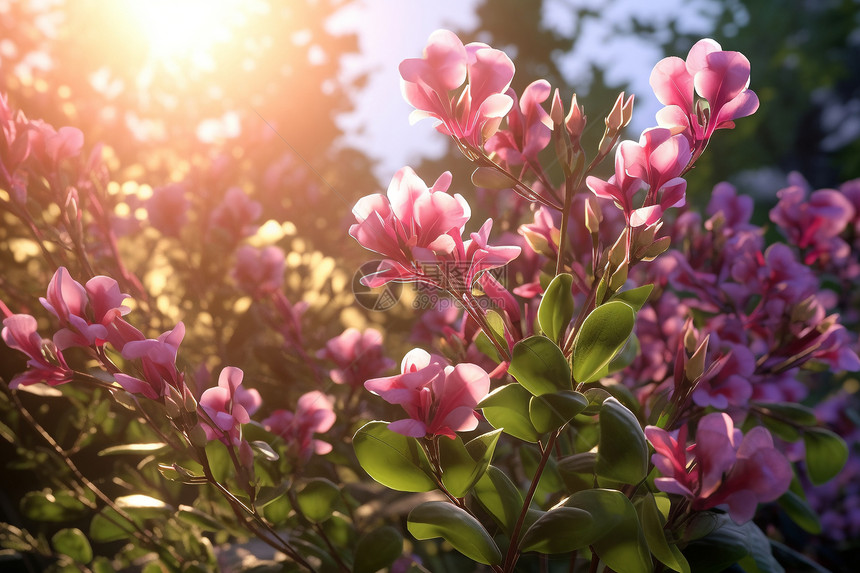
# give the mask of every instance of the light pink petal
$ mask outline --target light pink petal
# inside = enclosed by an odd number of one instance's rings
[[[633,227],[639,227],[645,225],[650,225],[658,221],[662,215],[663,211],[662,207],[659,205],[654,205],[636,209],[630,212],[630,225]]]
[[[427,429],[425,424],[420,421],[412,419],[402,419],[388,424],[388,429],[392,431],[409,437],[422,438],[427,434]]]
[[[718,129],[724,125],[730,123],[734,120],[752,115],[759,108],[759,100],[756,94],[751,90],[747,89],[727,103],[721,108],[718,116],[713,120]]]
[[[239,368],[228,366],[229,367],[224,367],[220,373],[219,377],[218,386],[229,391],[231,398],[235,393],[237,389],[241,384],[243,377],[243,371]]]
[[[659,477],[654,480],[655,488],[666,493],[671,493],[681,495],[688,498],[693,498],[694,496],[692,492],[675,478],[667,477]]]
[[[653,68],[650,78],[650,84],[657,98],[665,106],[677,106],[685,112],[693,109],[693,78],[687,68],[687,64],[678,57],[669,57],[662,60]]]
[[[159,398],[158,393],[153,389],[151,385],[137,378],[121,373],[117,373],[114,377],[117,383],[126,391],[133,394],[141,394],[148,398],[155,400]]]
[[[706,56],[706,67],[696,73],[694,77],[694,85],[697,93],[708,101],[711,106],[711,113],[719,118],[719,110],[727,103],[736,97],[748,87],[750,76],[750,64],[748,59],[739,52],[720,51],[711,53]]]
[[[686,59],[686,65],[691,76],[695,75],[699,71],[707,67],[707,58],[712,53],[721,51],[722,49],[719,43],[714,40],[709,38],[698,40],[691,48]]]

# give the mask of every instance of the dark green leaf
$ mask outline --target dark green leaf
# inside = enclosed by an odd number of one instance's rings
[[[575,493],[565,502],[564,506],[582,509],[591,514],[594,521],[593,531],[595,538],[591,546],[603,562],[614,571],[623,571],[627,573],[650,573],[652,569],[652,562],[648,546],[640,526],[637,514],[629,499],[621,491],[606,489],[590,489]]]
[[[564,483],[557,469],[557,461],[551,456],[547,461],[543,469],[538,485],[538,498],[543,494],[551,495],[564,489]],[[519,449],[519,452],[524,472],[530,477],[535,474],[540,463],[541,455],[535,447],[523,444]]]
[[[411,438],[388,430],[386,422],[374,421],[366,424],[358,430],[353,438],[353,446],[360,465],[376,481],[392,489],[401,491],[422,492],[435,489],[436,485],[429,473],[429,463],[424,452],[415,438]]]
[[[572,493],[593,487],[594,481],[594,469],[597,458],[597,452],[584,452],[582,453],[573,455],[562,458],[557,462],[557,469],[565,485],[568,492]]]
[[[521,493],[506,474],[491,464],[474,487],[474,495],[480,504],[499,524],[506,533],[511,533],[521,509],[523,502]]]
[[[82,564],[88,564],[93,558],[93,552],[90,544],[86,536],[80,529],[74,528],[61,529],[53,535],[51,541],[56,552],[67,556],[77,563]]]
[[[54,491],[47,489],[40,491],[28,491],[21,500],[21,511],[28,518],[36,521],[59,522],[69,521],[81,517],[89,511],[85,504],[71,491]]]
[[[531,397],[529,404],[529,414],[531,422],[539,432],[544,433],[558,429],[572,419],[586,408],[588,401],[582,393],[568,390]]]
[[[620,301],[624,302],[633,308],[637,313],[647,301],[654,287],[653,283],[617,293],[610,298],[610,301]]]
[[[492,538],[478,521],[465,511],[447,502],[433,501],[424,503],[412,509],[407,519],[407,528],[414,537],[420,540],[441,537],[447,541],[458,551],[474,561],[489,565],[497,565],[502,563],[502,555]]]
[[[607,374],[611,374],[622,370],[634,362],[641,350],[638,338],[635,334],[631,334],[627,342],[618,354],[616,354],[607,366]]]
[[[844,440],[833,432],[822,428],[811,428],[804,431],[804,441],[806,453],[806,467],[810,480],[813,484],[818,485],[828,481],[837,475],[846,463],[848,456],[848,449]]]
[[[550,283],[545,291],[539,306],[537,318],[539,327],[543,333],[553,341],[558,342],[565,331],[572,318],[574,310],[574,301],[572,293],[572,275],[564,273],[556,276]]]
[[[636,484],[643,480],[647,474],[648,466],[648,448],[644,433],[635,415],[618,401],[613,396],[604,401],[599,417],[600,439],[598,447],[598,458],[595,469],[598,476],[621,483]]]
[[[809,533],[816,535],[822,533],[822,527],[818,516],[805,500],[792,491],[788,491],[777,500],[780,506],[796,524]]]
[[[735,563],[743,561],[745,571],[764,573],[782,573],[783,569],[773,557],[769,540],[753,521],[741,525],[735,524],[726,513],[714,516],[718,526],[704,538],[691,542],[684,551],[692,570],[698,573],[718,573]]]
[[[398,530],[390,526],[383,526],[368,533],[359,540],[355,552],[353,573],[374,573],[391,565],[401,554],[403,550],[403,539]]]
[[[586,318],[575,337],[573,351],[573,379],[579,383],[587,383],[598,379],[602,372],[626,342],[633,330],[635,322],[635,312],[628,304],[620,301],[612,301],[595,308]]]
[[[528,410],[529,401],[532,395],[523,387],[518,384],[508,384],[493,391],[476,406],[482,410],[487,420],[494,428],[501,429],[508,434],[528,442],[537,442],[541,435],[531,423]]]
[[[524,387],[534,395],[539,395],[569,389],[571,385],[570,378],[570,368],[568,362],[560,348],[548,338],[537,335],[520,341],[514,346],[512,358],[508,372]]]
[[[657,506],[654,496],[650,492],[637,500],[636,507],[646,541],[651,552],[659,561],[675,571],[683,573],[691,573],[690,567],[677,545],[669,544],[664,529],[666,523]]]
[[[562,506],[548,511],[535,521],[527,531],[522,539],[521,550],[525,552],[534,551],[546,554],[565,553],[587,547],[596,539],[594,535],[593,518],[588,512],[582,509]]]

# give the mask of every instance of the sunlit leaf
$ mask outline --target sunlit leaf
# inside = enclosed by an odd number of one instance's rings
[[[462,497],[471,489],[483,474],[490,462],[502,430],[495,430],[476,438],[464,445],[459,436],[452,440],[445,438],[439,440],[440,463],[442,468],[442,481],[448,491],[456,497]]]
[[[635,507],[639,516],[646,541],[651,552],[659,561],[673,570],[682,573],[690,573],[690,566],[677,546],[668,542],[664,528],[665,521],[658,508],[654,496],[650,492],[636,500]]]
[[[386,422],[374,421],[366,424],[358,430],[353,438],[353,446],[360,465],[374,480],[392,489],[401,491],[422,492],[435,489],[436,485],[429,473],[429,464],[425,454],[416,439],[401,435],[388,429]]]
[[[528,442],[537,442],[541,435],[531,423],[528,410],[529,401],[532,395],[519,384],[508,384],[493,391],[478,404],[477,408],[482,409],[483,413],[487,420],[494,428],[501,429],[508,434]]]
[[[579,383],[587,383],[599,378],[612,359],[624,345],[632,332],[635,322],[635,311],[627,304],[620,301],[612,301],[595,308],[587,317],[579,329],[574,340],[573,353],[573,366],[572,371],[574,380]]]
[[[150,443],[125,444],[108,447],[98,452],[98,456],[104,456],[126,454],[134,454],[147,455],[159,452],[166,449],[166,444],[162,442]]]
[[[582,393],[568,390],[552,393],[543,394],[539,396],[533,396],[529,403],[529,414],[531,422],[539,432],[544,433],[558,429],[572,419],[586,408],[588,401]]]
[[[78,564],[88,564],[93,558],[93,551],[88,539],[80,529],[74,528],[68,528],[57,531],[51,538],[51,543],[57,553],[65,555],[69,557]]]
[[[610,298],[610,301],[620,301],[626,303],[638,312],[647,301],[654,287],[653,283],[624,291],[618,292]]]
[[[308,520],[314,523],[320,523],[326,521],[332,514],[335,505],[340,498],[340,490],[336,484],[324,478],[314,478],[307,481],[296,493],[296,499],[297,507]]]
[[[490,465],[474,487],[474,495],[480,504],[509,535],[512,531],[523,504],[522,494],[506,474],[498,468]]]
[[[539,306],[537,318],[539,327],[543,333],[553,341],[558,342],[571,321],[574,310],[574,301],[572,293],[572,276],[566,273],[562,273],[553,278],[543,295]]]
[[[531,525],[523,537],[521,545],[521,551],[534,551],[545,554],[564,553],[584,548],[591,544],[595,539],[592,515],[582,509],[562,506],[551,510],[544,514]]]
[[[524,387],[535,396],[562,390],[566,390],[571,388],[569,364],[560,348],[549,339],[543,336],[532,336],[517,343],[514,348],[508,372]]]
[[[415,507],[409,514],[407,520],[407,528],[416,539],[423,540],[438,537],[445,539],[459,552],[477,562],[489,565],[499,565],[502,560],[501,552],[489,534],[479,522],[465,511],[447,502],[431,501]]]
[[[59,522],[69,521],[81,517],[89,511],[85,504],[71,491],[45,489],[41,491],[29,491],[21,499],[20,505],[22,514],[29,519],[36,521]]]

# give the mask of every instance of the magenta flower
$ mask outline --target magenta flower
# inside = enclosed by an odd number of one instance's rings
[[[37,331],[37,322],[34,317],[24,314],[15,314],[3,319],[2,340],[11,348],[26,354],[29,358],[27,364],[28,370],[15,376],[9,384],[10,389],[38,383],[44,383],[54,386],[68,382],[72,380],[74,372],[70,369],[60,351],[52,348],[50,341],[44,341]]]
[[[85,287],[73,279],[64,267],[60,267],[49,282],[47,297],[39,299],[43,306],[58,318],[62,327],[52,338],[58,349],[63,350],[75,346],[102,345],[108,336],[107,327],[117,318],[131,311],[121,304],[128,295],[121,293],[118,284],[114,279],[104,276],[96,276],[89,280]]]
[[[418,438],[441,435],[454,439],[457,432],[472,430],[477,427],[478,419],[474,410],[478,402],[488,394],[490,382],[488,374],[476,364],[464,363],[449,367],[440,356],[432,355],[421,349],[414,349],[406,354],[402,362],[400,375],[369,380],[364,384],[366,389],[392,404],[400,404],[410,417],[387,425],[391,430],[404,435]]]
[[[329,340],[324,348],[317,353],[317,357],[330,360],[336,364],[336,368],[330,370],[329,375],[334,383],[348,385],[353,388],[360,387],[364,382],[381,374],[395,365],[394,361],[383,355],[382,334],[374,329],[367,329],[363,333],[355,328],[348,328],[340,335]]]
[[[586,185],[599,198],[612,200],[622,211],[628,224],[633,225],[634,220],[642,225],[648,217],[636,217],[637,208],[632,204],[635,194],[642,189],[644,182],[640,179],[629,174],[626,168],[625,161],[621,146],[616,148],[615,163],[615,172],[607,182],[593,176],[587,176]]]
[[[475,150],[480,150],[486,140],[496,132],[501,121],[513,106],[513,100],[507,92],[514,73],[514,64],[504,53],[481,43],[472,43],[465,46],[455,34],[447,30],[436,30],[429,38],[422,58],[406,59],[399,66],[403,97],[415,108],[410,117],[411,124],[429,116],[439,121],[437,130],[456,139]],[[465,81],[469,83],[458,97],[450,92],[461,87]]]
[[[295,413],[285,410],[276,410],[267,418],[262,423],[267,430],[283,438],[289,448],[300,461],[307,462],[313,454],[322,455],[329,453],[332,449],[331,444],[313,437],[315,433],[326,433],[333,425],[336,418],[333,407],[333,399],[319,391],[312,391],[301,396],[297,403]]]
[[[512,99],[514,103],[512,110],[507,116],[507,129],[499,131],[488,140],[485,146],[487,152],[496,153],[504,164],[509,166],[527,163],[537,165],[537,156],[551,141],[553,122],[541,104],[550,97],[551,85],[545,80],[537,80],[526,87],[519,101],[513,89],[508,89],[507,93]]]
[[[25,204],[27,195],[26,183],[27,175],[23,170],[18,170],[30,154],[30,133],[27,120],[21,110],[16,113],[9,108],[6,94],[0,94],[0,187],[9,190],[13,200],[20,204]]]
[[[691,502],[693,510],[700,511],[723,505],[727,506],[730,517],[738,524],[751,520],[758,503],[773,501],[787,490],[793,475],[789,462],[774,446],[770,433],[764,427],[755,427],[744,436],[740,429],[735,428],[730,417],[722,412],[705,415],[698,423],[695,445],[686,446],[688,427],[681,428],[676,435],[654,426],[646,426],[645,433],[655,450],[652,461],[662,476],[655,479],[655,486],[662,491],[683,496]]]
[[[243,373],[241,369],[233,367],[224,367],[219,376],[218,386],[204,391],[199,400],[199,405],[209,417],[213,425],[206,421],[202,426],[209,440],[219,439],[226,444],[239,445],[241,441],[241,425],[250,422],[250,416],[260,407],[262,400],[258,391],[254,389],[246,389],[242,387]]]
[[[84,140],[83,132],[78,128],[67,126],[56,129],[52,126],[40,120],[30,121],[31,134],[30,138],[32,154],[47,167],[54,169],[63,160],[80,155]]]
[[[260,299],[280,290],[283,285],[286,266],[284,250],[276,246],[268,246],[260,249],[249,245],[243,245],[237,249],[235,254],[236,260],[230,275],[241,290],[256,299]]]
[[[735,119],[749,116],[757,110],[759,102],[755,93],[748,88],[750,79],[750,64],[747,58],[739,52],[723,51],[716,41],[703,38],[692,47],[685,61],[675,57],[669,57],[662,60],[654,67],[650,79],[650,83],[659,101],[666,106],[657,115],[658,125],[671,129],[675,133],[684,133],[694,151],[693,157],[697,158],[716,129],[733,128]],[[705,111],[695,100],[695,93],[708,102]]]

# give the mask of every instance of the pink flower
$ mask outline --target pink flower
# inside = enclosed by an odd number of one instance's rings
[[[240,289],[256,299],[260,299],[280,290],[283,285],[285,269],[286,269],[285,255],[282,249],[276,246],[268,246],[260,249],[249,245],[243,245],[236,250],[236,260],[230,275]]]
[[[140,359],[143,379],[120,373],[115,375],[116,381],[128,392],[141,394],[152,399],[156,399],[167,394],[170,387],[181,391],[184,385],[184,375],[178,371],[175,364],[178,348],[185,334],[184,324],[180,321],[174,328],[162,334],[156,339],[144,339],[141,333],[129,325],[125,325],[122,329],[115,332],[114,336],[122,342],[121,355],[128,360]]]
[[[401,374],[365,381],[365,388],[390,403],[402,405],[410,417],[389,424],[389,429],[407,436],[419,438],[430,436],[443,435],[453,439],[458,431],[468,431],[477,427],[478,419],[474,410],[478,402],[488,394],[490,382],[488,374],[476,364],[465,363],[447,367],[443,359],[420,349],[412,349],[404,358],[401,365]]]
[[[19,168],[29,155],[31,150],[30,133],[27,120],[19,110],[16,114],[9,108],[6,94],[0,94],[0,187],[9,190],[13,200],[20,204],[25,204],[27,194],[26,183],[27,173],[23,170],[19,171]]]
[[[521,165],[525,163],[537,164],[537,154],[549,144],[552,134],[552,120],[541,104],[549,98],[552,86],[545,80],[537,80],[526,87],[519,102],[513,89],[508,89],[507,93],[512,99],[514,103],[512,111],[507,115],[507,129],[499,131],[488,140],[485,146],[487,152],[496,153],[505,165]]]
[[[501,121],[513,106],[513,99],[506,93],[514,73],[514,64],[504,53],[481,43],[472,43],[465,46],[455,34],[446,30],[437,30],[429,38],[422,58],[406,59],[399,66],[403,97],[415,108],[410,117],[411,124],[429,116],[439,121],[437,130],[456,139],[475,150],[480,150],[487,139],[495,133]],[[464,82],[469,82],[458,98],[451,92],[462,86]]]
[[[650,83],[659,101],[666,106],[657,115],[658,125],[669,128],[675,133],[684,133],[694,151],[694,159],[699,155],[716,129],[733,128],[735,119],[748,116],[757,110],[759,102],[755,93],[748,88],[750,79],[750,64],[747,58],[739,52],[723,51],[716,41],[703,38],[692,47],[685,61],[675,57],[669,57],[662,60],[654,67],[650,79]],[[696,93],[708,103],[705,109],[694,100]]]
[[[313,454],[322,455],[329,453],[332,449],[331,444],[313,437],[315,433],[326,433],[333,425],[336,418],[333,408],[333,399],[319,391],[312,391],[301,396],[298,401],[295,413],[285,410],[276,410],[262,422],[264,427],[269,431],[282,437],[298,459],[307,462]]]
[[[148,200],[146,206],[150,225],[166,236],[178,237],[187,220],[187,214],[190,207],[190,202],[186,195],[186,186],[181,183],[172,183],[164,186],[155,188],[152,195]]]
[[[394,175],[386,195],[376,194],[364,197],[356,203],[353,212],[358,222],[350,227],[349,233],[364,247],[387,257],[386,279],[367,286],[379,286],[391,280],[407,280],[422,273],[412,252],[417,248],[443,253],[450,252],[454,249],[454,241],[448,234],[451,229],[460,229],[470,218],[470,209],[465,200],[459,195],[452,196],[446,193],[451,181],[451,175],[447,172],[441,175],[430,189],[410,167],[404,167]]]
[[[667,208],[684,206],[685,202],[686,181],[680,177],[691,159],[691,151],[683,135],[673,135],[670,130],[662,128],[650,128],[642,133],[639,143],[624,140],[616,150],[615,174],[607,183],[590,175],[586,181],[587,185],[598,197],[613,200],[621,209],[630,225],[635,227],[656,223]],[[641,207],[634,207],[632,200],[644,183],[649,189]]]
[[[382,334],[374,329],[367,329],[363,333],[355,328],[348,328],[340,335],[329,340],[326,344],[325,348],[317,353],[318,358],[328,359],[335,363],[337,367],[328,371],[332,381],[338,384],[346,384],[353,388],[361,386],[364,382],[386,371],[395,365],[394,361],[383,355],[382,340]]]
[[[219,376],[218,386],[204,391],[199,400],[199,405],[209,417],[214,426],[206,422],[202,426],[209,440],[219,439],[226,444],[240,445],[241,440],[240,425],[250,422],[250,416],[260,407],[262,400],[258,391],[254,389],[246,389],[241,386],[243,378],[243,371],[234,367],[224,367]]]
[[[253,224],[256,219],[260,217],[262,210],[262,206],[259,202],[253,201],[240,187],[231,187],[227,191],[221,203],[214,208],[210,216],[210,224],[213,231],[222,233],[234,244],[243,238],[254,234],[256,229]]]
[[[58,318],[62,327],[54,336],[54,342],[61,351],[74,346],[102,345],[108,336],[107,327],[117,318],[130,312],[129,308],[121,305],[127,295],[120,292],[118,283],[114,279],[104,276],[96,276],[89,280],[85,287],[73,279],[64,267],[60,267],[49,282],[47,297],[39,299],[43,306]]]
[[[470,287],[482,272],[508,263],[519,254],[520,248],[515,246],[495,247],[487,244],[493,220],[488,219],[477,233],[471,233],[471,240],[462,241],[462,227],[469,219],[470,213],[468,205],[460,196],[453,197],[444,192],[450,183],[450,173],[443,174],[429,190],[424,183],[410,168],[405,167],[396,174],[388,190],[387,197],[378,194],[361,198],[353,210],[359,222],[351,226],[350,233],[364,247],[389,257],[381,262],[377,272],[361,279],[366,286],[377,287],[392,281],[406,282],[411,281],[424,282],[454,293],[459,293]]]
[[[722,412],[705,415],[699,422],[696,434],[696,444],[686,447],[688,427],[681,428],[676,435],[654,426],[646,426],[645,433],[655,450],[651,460],[663,477],[655,478],[655,486],[661,491],[681,495],[690,500],[693,509],[699,511],[722,505],[727,506],[730,517],[738,524],[751,520],[758,503],[773,501],[787,490],[793,475],[789,462],[774,446],[770,433],[764,427],[755,427],[745,435],[735,427],[730,417]]]
[[[84,140],[83,133],[79,129],[67,126],[56,129],[52,126],[40,120],[30,121],[31,135],[31,149],[34,155],[47,167],[55,169],[61,161],[80,155]]]
[[[29,358],[27,364],[28,370],[15,376],[10,383],[8,387],[13,388],[39,383],[44,383],[54,386],[68,382],[73,378],[73,372],[68,366],[61,352],[52,348],[50,341],[43,341],[42,337],[37,333],[37,322],[34,317],[24,314],[15,314],[3,319],[2,340],[11,348],[26,354]]]

